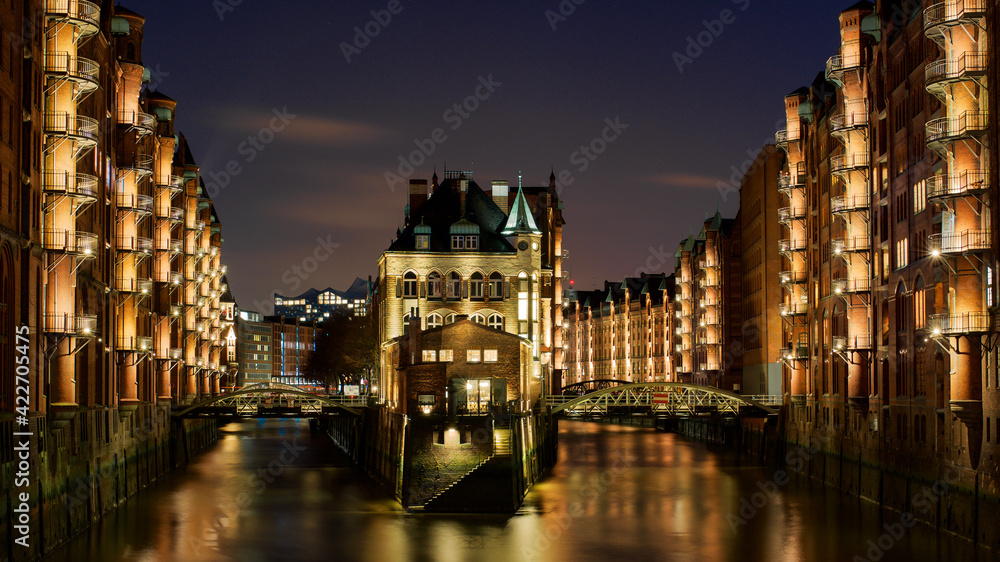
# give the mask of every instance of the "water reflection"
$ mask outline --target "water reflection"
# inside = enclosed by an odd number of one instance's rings
[[[512,518],[483,515],[440,516],[404,514],[398,505],[364,480],[324,439],[310,435],[306,421],[239,422],[222,428],[218,445],[140,494],[49,558],[53,560],[236,560],[243,561],[302,560],[609,560],[778,560],[842,561],[866,555],[869,540],[877,540],[883,523],[898,522],[898,514],[881,515],[872,506],[800,478],[774,488],[751,517],[742,518],[740,509],[776,476],[773,470],[741,465],[736,456],[651,430],[570,422],[561,423],[560,459],[551,476],[533,488],[521,512]],[[957,539],[936,537],[928,528],[916,527],[899,540],[882,560],[976,560],[972,545]]]

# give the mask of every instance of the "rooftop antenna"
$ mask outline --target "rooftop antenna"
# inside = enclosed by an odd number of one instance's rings
[[[518,175],[518,185],[519,189],[522,187],[521,182],[522,175],[521,170],[519,170]]]

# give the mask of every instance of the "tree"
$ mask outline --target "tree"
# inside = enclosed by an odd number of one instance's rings
[[[307,373],[326,387],[327,392],[333,387],[345,384],[359,384],[362,378],[369,376],[377,361],[377,332],[374,321],[370,316],[354,316],[352,310],[339,310],[317,326],[316,348],[306,368]]]

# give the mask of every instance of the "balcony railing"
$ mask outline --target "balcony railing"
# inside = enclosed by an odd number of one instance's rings
[[[850,294],[866,292],[870,291],[872,281],[868,278],[838,278],[833,280],[832,285],[834,294]]]
[[[152,279],[132,277],[120,277],[115,279],[115,285],[117,290],[124,293],[135,293],[143,295],[149,295],[152,291]]]
[[[121,166],[122,172],[125,173],[135,173],[141,176],[147,176],[153,174],[154,159],[152,155],[138,154],[134,154],[132,157],[132,162]]]
[[[988,114],[984,112],[968,111],[955,118],[945,117],[928,121],[925,126],[926,138],[926,143],[942,143],[957,140],[976,137],[986,132],[988,125]]]
[[[156,122],[156,118],[152,115],[141,111],[121,110],[118,115],[118,123],[122,125],[127,125],[136,130],[140,136],[151,134],[155,130]]]
[[[836,239],[832,240],[831,245],[834,256],[848,253],[865,252],[869,250],[870,246],[870,241],[868,237],[864,236],[855,236]]]
[[[43,230],[43,246],[46,250],[63,252],[87,259],[96,257],[99,242],[97,234],[87,232],[59,229]]]
[[[43,189],[46,193],[74,197],[87,201],[92,202],[96,199],[97,194],[98,178],[89,174],[79,173],[71,173],[67,171],[50,171],[43,174]]]
[[[806,185],[807,175],[805,172],[805,166],[800,163],[797,165],[795,170],[791,170],[779,173],[778,181],[779,185],[779,191],[790,197],[791,189],[802,188]]]
[[[165,348],[157,351],[157,359],[167,361],[180,361],[183,356],[183,349],[179,348]]]
[[[966,253],[988,251],[990,247],[990,230],[967,230],[950,234],[935,234],[928,236],[929,250],[932,255],[962,254]]]
[[[79,115],[71,115],[66,112],[46,112],[44,116],[44,133],[51,137],[58,137],[71,139],[83,146],[94,146],[97,142],[99,124],[97,120],[90,117]]]
[[[96,334],[97,328],[97,319],[96,315],[64,313],[50,313],[44,315],[44,331],[47,333],[74,335],[80,337],[92,337]]]
[[[156,183],[158,188],[169,190],[173,192],[179,192],[184,190],[185,178],[182,176],[171,175],[164,178],[159,178]]]
[[[785,317],[797,316],[806,314],[808,308],[807,303],[779,303],[778,307],[780,316]]]
[[[793,252],[805,251],[808,242],[804,239],[783,239],[779,241],[779,252],[786,254]]]
[[[947,314],[936,314],[928,316],[928,324],[932,338],[943,336],[982,333],[989,331],[990,327],[989,313],[971,312],[969,313]]]
[[[857,169],[866,168],[869,166],[869,155],[866,153],[857,153],[853,154],[845,154],[834,156],[830,158],[830,167],[832,173],[846,172]]]
[[[796,220],[801,220],[805,219],[807,212],[806,207],[783,207],[778,209],[778,218],[780,223],[787,223]]]
[[[81,92],[90,92],[99,88],[100,70],[100,65],[95,61],[82,57],[71,55],[65,51],[45,54],[45,72],[47,77],[72,82],[78,86]]]
[[[151,254],[153,249],[153,242],[150,238],[135,236],[118,236],[116,248],[119,251],[136,253],[141,254]]]
[[[856,335],[833,337],[833,348],[837,351],[848,351],[871,350],[871,338],[869,334],[860,334]]]
[[[182,273],[176,272],[170,273],[170,284],[177,286],[184,284],[184,278]]]
[[[842,113],[831,117],[829,121],[832,133],[840,133],[866,127],[869,122],[869,113],[862,108],[856,109],[849,109]]]
[[[116,346],[118,350],[123,351],[152,352],[153,348],[151,337],[139,336],[119,336],[116,341]]]
[[[699,307],[702,308],[715,307],[719,305],[719,302],[715,299],[699,299]]]
[[[792,361],[797,360],[804,360],[808,358],[809,352],[808,346],[804,344],[799,344],[793,347],[787,347],[779,349],[780,360]]]
[[[68,22],[77,27],[81,38],[89,37],[96,34],[100,28],[100,9],[98,5],[85,0],[45,0],[45,15],[51,20]]]
[[[870,200],[868,194],[858,195],[840,196],[831,198],[831,212],[834,214],[843,214],[855,212],[865,212],[869,210],[869,204]]]
[[[845,47],[856,51],[833,56],[827,61],[826,70],[826,76],[828,80],[835,81],[839,81],[840,76],[845,72],[862,67],[864,62],[860,46],[849,46],[845,45]]]
[[[775,143],[779,148],[786,149],[789,142],[796,142],[800,140],[800,131],[791,131],[791,133],[786,129],[776,131],[775,138]]]
[[[929,64],[925,68],[925,85],[928,91],[935,93],[941,91],[949,84],[966,80],[973,80],[985,76],[987,69],[987,54],[975,52],[966,52],[957,57],[946,57]]]
[[[779,283],[782,285],[789,285],[806,283],[807,277],[807,271],[784,271],[779,273]]]
[[[941,32],[940,28],[965,23],[973,23],[986,15],[986,0],[948,0],[927,7],[924,11],[924,28],[928,35],[933,37],[935,32]]]
[[[184,221],[184,212],[182,208],[176,207],[158,207],[156,211],[156,218],[174,223],[179,223]]]
[[[121,210],[128,210],[144,216],[152,214],[153,210],[154,201],[152,197],[138,194],[122,193],[117,193],[116,196],[117,207]]]
[[[926,187],[927,199],[934,200],[980,194],[986,192],[989,186],[987,172],[980,170],[974,170],[955,174],[941,174],[933,176],[927,179]]]

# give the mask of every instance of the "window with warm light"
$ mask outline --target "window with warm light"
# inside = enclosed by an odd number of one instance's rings
[[[437,354],[436,350],[422,350],[422,360],[425,362],[437,362]]]
[[[467,350],[467,363],[480,363],[482,359],[481,350],[475,349],[476,350],[469,349],[471,350]]]
[[[423,234],[418,234],[415,238],[415,248],[418,250],[425,250],[429,249],[429,235]]]
[[[453,350],[447,349],[443,349],[439,351],[439,360],[442,362],[453,362]]]
[[[498,350],[494,349],[485,349],[483,353],[484,362],[498,362]]]

